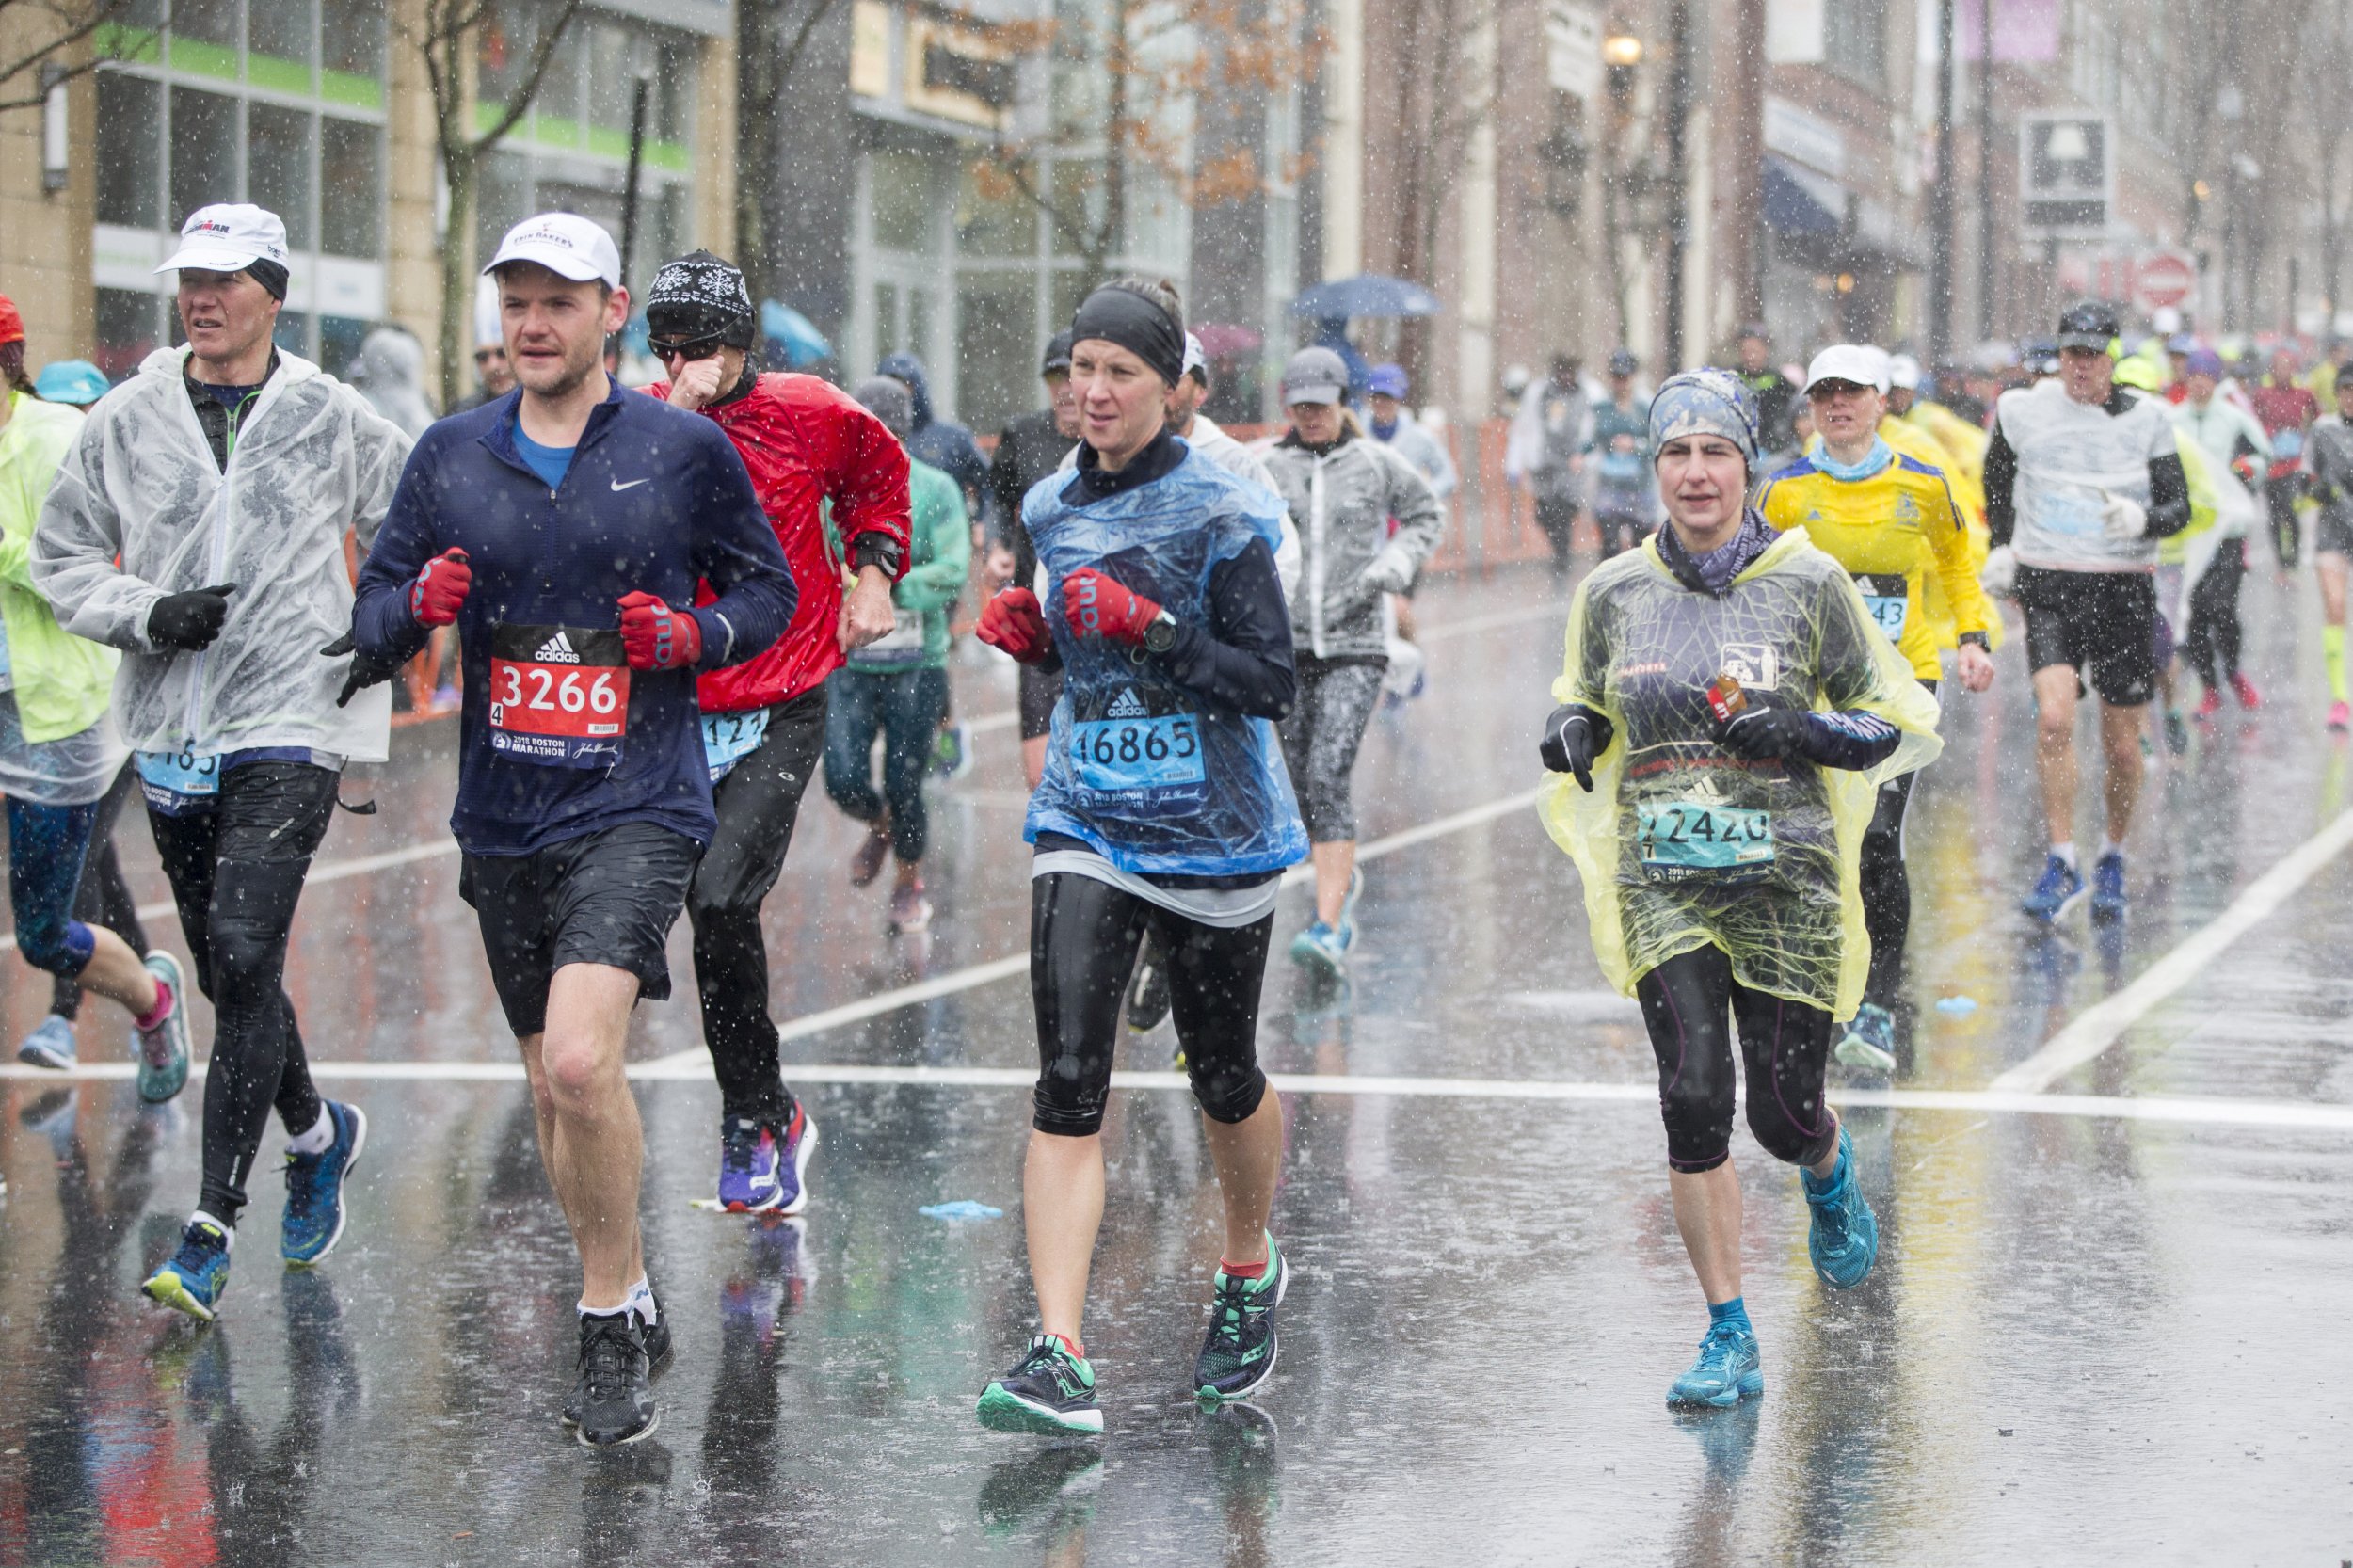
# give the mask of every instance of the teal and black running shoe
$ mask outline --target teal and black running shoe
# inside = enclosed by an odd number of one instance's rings
[[[1861,1284],[1872,1268],[1878,1249],[1878,1229],[1874,1214],[1861,1190],[1855,1168],[1850,1136],[1842,1124],[1838,1137],[1838,1165],[1827,1182],[1801,1169],[1801,1182],[1812,1214],[1808,1249],[1817,1275],[1833,1288],[1849,1289]]]
[[[1892,1071],[1897,1063],[1894,1052],[1895,1025],[1892,1014],[1885,1008],[1866,1001],[1860,1008],[1834,1049],[1840,1063],[1858,1069],[1883,1072]]]
[[[1243,1400],[1266,1381],[1275,1367],[1278,1346],[1273,1314],[1289,1285],[1287,1265],[1271,1234],[1267,1236],[1268,1268],[1258,1279],[1237,1279],[1221,1269],[1215,1274],[1210,1327],[1196,1362],[1194,1384],[1196,1397],[1203,1401]]]
[[[185,1225],[178,1251],[141,1286],[144,1293],[154,1301],[203,1321],[212,1321],[229,1272],[231,1241],[227,1231],[211,1221],[193,1219]]]
[[[345,1225],[344,1186],[365,1143],[367,1121],[357,1106],[325,1100],[321,1113],[330,1118],[335,1134],[328,1148],[315,1155],[304,1156],[287,1152],[284,1172],[287,1192],[281,1222],[281,1256],[290,1264],[308,1266],[320,1262],[338,1242]]]
[[[1104,1429],[1091,1364],[1071,1352],[1058,1336],[1043,1334],[1033,1337],[1023,1359],[1002,1377],[988,1384],[977,1405],[980,1423],[995,1431],[1049,1435],[1099,1434]]]
[[[1672,1383],[1666,1400],[1671,1408],[1730,1408],[1745,1399],[1762,1397],[1765,1385],[1761,1368],[1761,1355],[1753,1331],[1738,1322],[1714,1323],[1700,1342],[1699,1353],[1690,1368]]]

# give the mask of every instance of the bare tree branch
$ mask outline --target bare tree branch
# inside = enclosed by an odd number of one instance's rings
[[[536,48],[527,74],[518,90],[511,95],[504,111],[493,127],[474,137],[472,150],[479,155],[495,148],[529,110],[554,53],[582,4],[582,0],[565,0],[553,25],[545,32]],[[486,5],[474,13],[478,17],[488,8]]]
[[[72,51],[104,28],[122,19],[136,0],[97,0],[88,7],[51,4],[32,7],[58,19],[65,29],[47,42],[29,48],[12,62],[0,63],[0,83],[8,83],[44,65],[54,63],[58,56]],[[19,97],[0,97],[0,113],[40,106],[46,98],[47,87],[40,86]],[[94,53],[90,57],[66,64],[60,80],[70,80],[95,71],[104,60]],[[25,0],[0,0],[0,20],[11,20],[8,13],[26,9]]]

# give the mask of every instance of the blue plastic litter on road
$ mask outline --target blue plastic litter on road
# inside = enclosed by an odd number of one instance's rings
[[[971,1200],[956,1200],[949,1202],[922,1207],[918,1210],[923,1217],[951,1222],[969,1220],[989,1220],[1001,1217],[1003,1210]]]
[[[1945,1014],[1956,1016],[1966,1016],[1977,1010],[1979,1004],[1975,999],[1964,995],[1958,995],[1939,999],[1935,1004],[1936,1010]]]

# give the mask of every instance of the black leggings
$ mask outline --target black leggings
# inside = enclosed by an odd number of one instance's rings
[[[1636,988],[1659,1068],[1660,1096],[1671,1169],[1692,1174],[1714,1169],[1728,1160],[1736,1095],[1731,1026],[1736,1025],[1748,1084],[1747,1120],[1759,1144],[1784,1162],[1811,1165],[1828,1154],[1836,1140],[1837,1121],[1823,1101],[1825,1066],[1833,1023],[1828,1011],[1742,987],[1734,981],[1730,960],[1721,949],[1708,946],[1673,957],[1642,976]]]
[[[2189,623],[2182,649],[2206,688],[2215,689],[2239,671],[2242,641],[2239,598],[2246,559],[2244,539],[2224,540],[2212,563],[2192,588],[2189,603]]]
[[[1272,914],[1243,928],[1220,928],[1199,924],[1107,883],[1076,873],[1055,872],[1032,879],[1032,984],[1042,1070],[1034,1091],[1033,1127],[1044,1133],[1088,1137],[1100,1131],[1120,1028],[1122,998],[1148,927],[1168,965],[1171,1010],[1195,1098],[1209,1118],[1228,1124],[1244,1121],[1257,1110],[1268,1087],[1254,1050],[1258,1001],[1273,925]]]
[[[1911,904],[1904,835],[1910,797],[1917,774],[1911,771],[1883,785],[1878,792],[1875,810],[1860,845],[1860,889],[1865,928],[1872,949],[1864,1000],[1882,1007],[1889,1006],[1897,984],[1909,930]],[[1938,682],[1925,680],[1922,684],[1933,696]]]
[[[2295,508],[2298,488],[2298,477],[2293,474],[2271,479],[2265,488],[2267,517],[2271,527],[2273,546],[2281,570],[2291,570],[2297,565],[2300,548],[2300,531]]]
[[[138,790],[135,763],[126,761],[100,806],[87,847],[72,916],[86,924],[104,926],[121,937],[137,955],[149,952],[148,941],[114,845],[113,833],[123,806]],[[77,1018],[83,992],[76,981],[60,975],[55,981],[51,1012],[71,1020]]]
[[[823,684],[771,710],[763,743],[712,787],[717,826],[685,898],[705,1035],[722,1095],[724,1116],[745,1118],[780,1130],[790,1122],[796,1103],[781,1079],[779,1034],[769,1014],[769,971],[761,923],[760,905],[777,879],[795,829],[800,804],[823,753],[826,728],[826,692]]]
[[[151,825],[177,906],[200,988],[216,1006],[216,1026],[204,1099],[202,1210],[231,1225],[248,1200],[245,1186],[273,1104],[290,1135],[308,1130],[320,1112],[321,1101],[310,1077],[293,1004],[281,987],[292,920],[308,869],[334,811],[339,775],[326,768],[290,761],[256,761],[226,774],[211,809],[179,817],[150,809]]]

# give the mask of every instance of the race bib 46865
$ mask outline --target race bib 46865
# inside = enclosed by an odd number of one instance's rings
[[[492,748],[515,760],[547,765],[604,768],[618,760],[626,732],[631,675],[618,629],[500,624],[493,627],[488,718]]]

